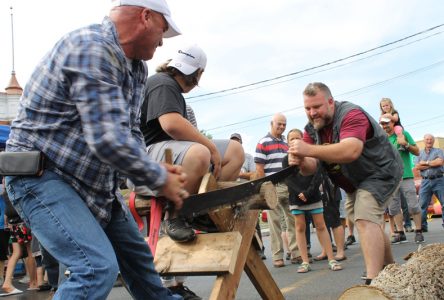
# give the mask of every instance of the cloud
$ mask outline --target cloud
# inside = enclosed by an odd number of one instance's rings
[[[444,96],[444,78],[442,79],[440,79],[440,80],[433,83],[430,88],[432,92],[439,94],[443,94]]]

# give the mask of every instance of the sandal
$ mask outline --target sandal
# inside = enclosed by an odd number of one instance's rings
[[[341,264],[336,261],[336,260],[333,259],[328,262],[330,270],[334,271],[338,271],[343,269],[342,268]]]
[[[296,256],[298,257],[292,257],[291,259],[291,263],[294,264],[301,264],[303,261],[301,256]]]
[[[298,267],[297,272],[300,273],[306,273],[310,271],[311,269],[310,265],[308,264],[310,263],[304,262]]]
[[[321,255],[317,255],[319,256],[315,256],[313,259],[316,261],[320,261],[329,259],[328,258],[327,255],[323,256]]]

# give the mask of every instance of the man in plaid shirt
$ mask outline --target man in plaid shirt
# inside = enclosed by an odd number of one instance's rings
[[[72,32],[64,36],[42,60],[35,70],[23,93],[17,117],[11,125],[11,132],[6,151],[13,152],[39,151],[45,156],[45,170],[41,176],[6,176],[6,187],[12,203],[45,248],[70,271],[70,276],[58,289],[54,299],[105,299],[112,288],[117,276],[119,269],[135,299],[181,299],[162,286],[153,264],[153,258],[134,221],[126,208],[119,190],[119,185],[125,176],[135,183],[159,190],[179,208],[187,194],[183,189],[187,178],[178,167],[154,162],[148,158],[139,128],[140,107],[147,77],[147,67],[144,61],[152,58],[157,47],[162,45],[162,39],[181,34],[172,20],[166,0],[114,0],[110,14],[102,22]]]

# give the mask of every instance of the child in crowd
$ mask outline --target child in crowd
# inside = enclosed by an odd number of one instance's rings
[[[402,127],[398,111],[395,109],[393,103],[390,98],[382,98],[380,102],[381,117],[388,118],[395,123],[395,132],[400,130],[401,133],[402,131]],[[396,131],[396,126],[400,126],[397,129]]]
[[[380,102],[380,108],[381,112],[380,121],[384,118],[386,119],[385,122],[393,121],[395,126],[394,127],[394,131],[397,137],[400,138],[404,138],[403,131],[403,127],[402,127],[398,111],[395,109],[392,100],[389,98],[382,98]],[[400,147],[398,147],[400,151],[406,151],[406,149],[401,145],[397,145]]]
[[[37,290],[38,288],[36,274],[36,266],[35,259],[32,257],[31,244],[32,237],[30,229],[26,227],[26,226],[17,213],[8,198],[7,193],[2,193],[6,203],[5,215],[7,216],[8,224],[11,230],[12,253],[9,258],[5,277],[0,296],[6,296],[24,293],[22,291],[14,287],[12,282],[16,265],[18,261],[24,254],[24,249],[28,255],[25,259],[26,269],[30,278],[28,290]]]
[[[325,249],[328,259],[329,268],[334,271],[341,270],[342,266],[334,259],[331,241],[327,230],[323,215],[323,206],[320,189],[322,182],[322,176],[320,166],[316,173],[310,176],[302,176],[299,172],[291,175],[286,180],[289,192],[290,211],[295,216],[296,236],[297,243],[302,258],[302,262],[297,270],[298,273],[305,273],[311,270],[309,262],[306,235],[305,237],[306,225],[305,214],[309,213],[311,214],[318,238],[323,249]],[[293,129],[289,131],[287,138],[289,145],[293,140],[302,139],[303,133],[297,129]],[[288,155],[283,160],[283,167],[288,167]]]
[[[380,106],[381,114],[380,118],[387,118],[391,121],[393,121],[395,126],[394,130],[397,136],[402,135],[403,127],[402,127],[398,111],[395,109],[393,103],[390,98],[382,98],[380,102]]]

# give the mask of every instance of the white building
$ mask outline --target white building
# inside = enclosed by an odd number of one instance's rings
[[[5,89],[5,92],[0,92],[0,124],[9,124],[16,116],[18,108],[20,97],[22,95],[23,89],[19,84],[15,75],[14,70],[11,75],[11,78],[8,85]]]

